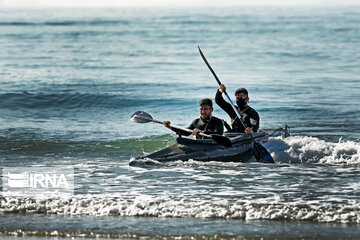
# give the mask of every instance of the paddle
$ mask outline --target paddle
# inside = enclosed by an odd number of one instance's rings
[[[145,112],[141,111],[136,111],[131,117],[131,121],[138,123],[144,123],[153,122],[161,124],[164,122],[153,119],[151,115]],[[204,137],[213,139],[216,142],[228,148],[232,146],[231,140],[227,137],[221,135],[213,134],[210,135],[202,133],[199,133],[199,135]],[[187,132],[192,133],[192,130],[185,128],[180,127],[173,125],[170,126],[174,129],[175,129]]]
[[[254,138],[251,133],[250,135],[254,143],[253,145],[254,147],[254,155],[256,159],[258,162],[269,163],[275,163],[273,159],[270,154],[265,147],[264,147],[254,139]],[[209,69],[215,78],[218,84],[221,85],[221,83],[216,74],[208,62],[204,55],[199,46],[198,45],[199,52],[202,58]],[[226,91],[224,91],[225,94],[228,99],[229,100],[234,111],[240,120],[242,125],[246,128],[246,125],[243,119],[238,110],[233,103]]]

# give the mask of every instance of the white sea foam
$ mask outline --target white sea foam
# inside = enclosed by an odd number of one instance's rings
[[[178,217],[213,218],[239,219],[248,220],[308,220],[318,222],[355,223],[360,223],[360,206],[356,205],[348,206],[321,206],[314,204],[305,203],[287,204],[282,204],[277,201],[265,203],[258,203],[242,201],[214,200],[197,200],[199,201],[184,199],[178,200],[164,199],[157,197],[147,196],[143,196],[132,200],[126,200],[115,198],[111,199],[81,198],[74,198],[69,200],[59,199],[55,199],[39,200],[27,198],[2,198],[0,211],[4,213],[35,213],[65,215],[88,215],[105,216],[112,215],[125,216]]]
[[[129,165],[135,167],[136,167],[153,166],[157,166],[164,165],[161,162],[154,160],[150,158],[139,159],[131,158],[129,162]]]
[[[313,137],[301,136],[293,136],[288,138],[278,137],[272,138],[265,144],[266,148],[270,151],[275,161],[285,163],[320,163],[333,164],[356,165],[360,165],[360,143],[352,141],[344,141],[340,139],[338,142],[330,142]]]

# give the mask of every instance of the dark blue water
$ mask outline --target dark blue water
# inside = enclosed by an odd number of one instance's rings
[[[1,197],[2,233],[11,234],[19,230],[36,231],[35,236],[57,229],[58,233],[76,232],[88,234],[87,228],[69,229],[62,226],[69,220],[60,216],[79,216],[80,221],[96,223],[98,218],[85,218],[84,215],[99,216],[106,222],[109,215],[114,215],[121,223],[99,228],[103,238],[112,232],[123,238],[128,234],[152,236],[158,232],[136,230],[122,222],[124,217],[141,222],[136,217],[170,218],[175,230],[169,236],[183,235],[196,236],[191,225],[183,226],[183,218],[202,224],[204,220],[216,218],[230,226],[250,224],[255,230],[242,235],[240,231],[234,231],[231,236],[278,238],[310,235],[285,235],[292,231],[279,225],[284,221],[292,226],[298,223],[319,239],[329,239],[333,234],[315,235],[318,227],[328,228],[327,223],[349,232],[349,239],[359,233],[354,227],[360,223],[359,207],[360,121],[360,37],[360,7],[315,8],[309,7],[249,7],[245,8],[181,9],[40,9],[0,9],[0,167],[31,166],[73,166],[75,170],[75,198],[71,201],[60,198],[39,202],[30,198],[17,199]],[[251,164],[198,163],[193,161],[149,168],[134,168],[127,166],[130,158],[157,150],[174,143],[175,135],[160,125],[150,123],[143,125],[130,122],[129,117],[137,110],[148,111],[155,119],[168,120],[177,125],[186,126],[199,115],[197,104],[200,99],[206,97],[214,98],[217,84],[196,51],[199,44],[220,79],[232,94],[238,87],[245,87],[249,90],[250,104],[261,115],[261,128],[278,128],[287,124],[294,127],[290,138],[272,137],[265,145],[279,164],[274,167]],[[201,231],[200,236],[227,235],[222,224],[209,223],[212,231],[207,234]],[[34,221],[45,227],[32,227],[27,225],[29,214],[40,214]],[[276,223],[282,231],[267,235],[262,229]],[[216,106],[214,115],[229,120],[227,115]],[[17,227],[4,223],[16,218]],[[160,223],[153,221],[154,228]],[[308,222],[316,224],[311,228]],[[42,225],[49,220],[50,225]]]

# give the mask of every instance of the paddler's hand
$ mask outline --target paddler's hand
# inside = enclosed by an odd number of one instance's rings
[[[223,93],[224,92],[226,91],[226,88],[224,84],[221,84],[219,88],[219,92]]]
[[[252,134],[253,133],[253,129],[249,127],[245,129],[245,133],[248,134]]]
[[[204,132],[199,129],[195,128],[192,133],[192,134],[196,136],[197,135],[202,132]]]
[[[163,124],[164,126],[170,129],[171,129],[170,124],[172,123],[169,121],[164,121]]]

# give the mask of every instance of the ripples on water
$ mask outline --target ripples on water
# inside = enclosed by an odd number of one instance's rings
[[[170,238],[182,235],[219,238],[216,233],[228,239],[233,236],[256,237],[302,237],[336,238],[335,229],[350,239],[360,233],[352,227],[360,224],[359,185],[360,146],[359,141],[359,62],[359,8],[316,9],[317,14],[310,8],[241,8],[237,9],[178,10],[171,9],[54,10],[0,10],[0,112],[0,162],[2,167],[72,165],[75,169],[76,194],[74,199],[55,198],[47,199],[1,197],[2,234],[50,236],[127,237],[151,236],[166,237],[163,232],[154,230],[160,226],[168,226]],[[230,92],[241,86],[249,88],[251,105],[260,112],[262,128],[275,128],[288,124],[295,127],[292,131],[293,136],[285,139],[280,137],[272,138],[265,145],[278,164],[269,166],[257,164],[180,162],[135,168],[127,166],[130,158],[155,151],[173,143],[175,138],[163,126],[134,124],[129,121],[131,114],[138,110],[146,110],[159,120],[170,120],[175,124],[185,126],[198,116],[197,103],[202,97],[214,97],[217,85],[196,51],[199,44],[222,81],[228,86]],[[215,115],[227,119],[226,115],[215,106]],[[308,235],[299,234],[300,229],[307,229]],[[70,222],[80,228],[64,227]],[[148,224],[149,230],[142,229],[140,224]],[[316,228],[324,229],[325,234],[321,235]],[[15,220],[19,227],[13,228]],[[173,220],[162,220],[166,216]]]

